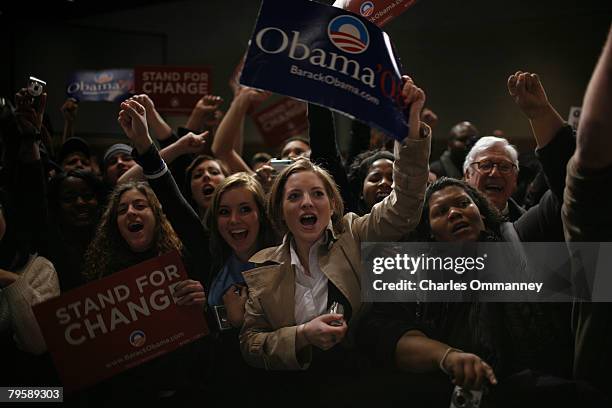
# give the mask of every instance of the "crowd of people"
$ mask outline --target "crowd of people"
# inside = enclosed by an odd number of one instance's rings
[[[426,93],[408,76],[403,77],[402,100],[410,130],[401,141],[390,142],[359,122],[352,123],[349,155],[339,152],[331,110],[309,104],[309,137],[287,138],[275,156],[289,161],[277,167],[265,151],[246,158],[242,152],[245,117],[268,93],[241,87],[224,115],[219,97],[207,94],[198,102],[184,127],[172,131],[147,95],[134,95],[120,104],[117,118],[127,141],[109,146],[99,160],[86,140],[73,134],[79,105],[69,98],[61,108],[66,121],[58,150],[44,124],[46,93],[35,99],[24,88],[15,95],[15,106],[4,106],[0,123],[2,150],[0,197],[0,335],[3,359],[1,385],[61,385],[32,309],[34,305],[173,250],[180,254],[189,276],[175,287],[175,303],[184,308],[198,308],[209,322],[210,335],[65,398],[75,406],[109,406],[120,401],[181,404],[224,403],[233,396],[252,404],[334,406],[387,405],[448,406],[454,386],[485,391],[482,406],[605,406],[610,403],[610,307],[604,303],[363,303],[361,248],[362,242],[566,242],[570,252],[575,241],[600,242],[609,239],[609,199],[604,187],[611,178],[612,30],[585,94],[581,120],[577,131],[567,124],[550,103],[538,74],[518,70],[507,79],[508,94],[529,121],[537,147],[535,171],[525,170],[516,148],[501,135],[481,135],[475,123],[463,121],[450,128],[448,147],[437,160],[430,157],[432,135],[438,130],[436,115],[426,107]],[[582,270],[578,259],[574,259],[574,272]]]

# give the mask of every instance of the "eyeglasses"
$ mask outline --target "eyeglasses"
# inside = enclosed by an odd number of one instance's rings
[[[493,161],[486,161],[474,162],[469,165],[475,168],[479,173],[486,174],[491,173],[496,166],[498,171],[498,172],[502,174],[508,174],[512,172],[517,166],[509,161],[491,162]]]

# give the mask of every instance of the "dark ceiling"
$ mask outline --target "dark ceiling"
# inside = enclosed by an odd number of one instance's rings
[[[0,18],[5,21],[13,22],[18,21],[47,20],[51,19],[58,20],[67,20],[92,15],[148,6],[161,3],[180,3],[182,0],[127,0],[123,1],[117,0],[92,1],[86,0],[76,0],[72,1],[64,0],[49,0],[43,2],[21,1],[5,1],[0,4]]]

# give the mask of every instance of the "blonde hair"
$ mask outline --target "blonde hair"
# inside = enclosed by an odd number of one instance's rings
[[[135,254],[129,247],[120,233],[117,224],[118,208],[120,200],[123,194],[132,190],[136,190],[145,196],[152,211],[156,222],[151,250],[156,256],[176,249],[180,251],[184,248],[179,238],[164,214],[161,205],[152,189],[145,182],[129,182],[117,186],[112,193],[94,237],[85,255],[85,268],[84,275],[90,280],[99,279],[142,261],[142,255]]]
[[[305,158],[298,158],[296,161],[284,169],[276,178],[270,190],[268,200],[268,214],[278,232],[282,235],[287,233],[288,229],[283,218],[283,204],[284,190],[288,179],[291,175],[303,172],[311,172],[318,176],[322,182],[331,204],[332,208],[332,214],[331,218],[333,227],[335,233],[339,233],[343,232],[342,219],[344,212],[343,201],[337,186],[332,176],[324,169]]]

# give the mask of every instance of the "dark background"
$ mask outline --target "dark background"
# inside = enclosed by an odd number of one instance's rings
[[[450,126],[462,120],[471,120],[484,135],[500,128],[510,140],[522,148],[532,148],[528,123],[508,96],[505,83],[508,76],[517,70],[536,72],[540,75],[551,101],[566,119],[571,106],[580,106],[585,89],[612,20],[612,1],[484,1],[421,0],[385,27],[394,42],[406,72],[427,92],[428,106],[438,114],[440,121],[434,132],[436,154],[444,147]],[[204,1],[122,1],[89,2],[50,1],[34,6],[28,2],[0,6],[0,45],[2,52],[0,67],[0,96],[10,96],[24,84],[28,74],[48,81],[48,110],[56,133],[62,132],[63,120],[59,109],[64,99],[66,77],[73,70],[119,68],[153,64],[186,65],[210,65],[212,69],[212,91],[225,99],[225,109],[232,97],[227,80],[245,50],[258,12],[259,1],[246,0]],[[81,103],[76,126],[77,133],[90,139],[98,146],[109,144],[112,139],[122,137],[115,118],[119,107],[110,103]],[[248,123],[245,154],[261,149],[261,139],[255,127]],[[341,121],[342,145],[346,145],[347,121]],[[167,117],[172,125],[184,123],[186,117]]]

